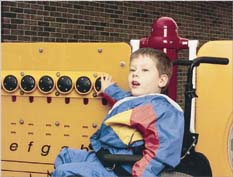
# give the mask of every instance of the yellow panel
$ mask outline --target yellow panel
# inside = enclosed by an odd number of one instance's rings
[[[129,59],[131,51],[130,47],[124,43],[2,43],[2,62],[1,83],[6,76],[12,74],[17,78],[19,85],[23,76],[30,75],[34,77],[37,85],[41,76],[48,75],[52,77],[56,83],[59,77],[63,75],[67,75],[71,78],[74,86],[78,76],[89,76],[93,87],[89,93],[84,95],[77,93],[74,87],[68,94],[57,94],[58,90],[56,87],[51,93],[46,94],[41,92],[37,87],[30,93],[22,92],[21,86],[12,92],[7,92],[2,88],[2,161],[2,175],[7,176],[47,176],[49,172],[53,169],[53,163],[56,156],[63,146],[67,146],[75,148],[81,148],[88,149],[90,135],[96,131],[110,107],[102,103],[102,98],[98,97],[94,88],[94,83],[102,73],[110,73],[120,87],[127,89],[127,79]],[[47,102],[49,97],[52,102]],[[84,103],[88,98],[88,104]]]
[[[40,173],[31,171],[27,172],[26,170],[26,172],[22,170],[23,171],[11,171],[5,170],[7,171],[2,170],[2,172],[1,176],[6,177],[20,176],[21,177],[49,177],[52,175],[48,173]]]
[[[9,161],[3,161],[1,165],[2,169],[2,174],[0,175],[6,177],[10,176],[14,176],[29,177],[46,176],[50,176],[51,173],[53,169],[53,164],[45,163],[47,164],[42,164],[35,162],[29,162],[31,163],[20,161],[22,162],[15,162],[11,161],[7,160]]]
[[[232,125],[232,65],[233,45],[233,41],[213,41],[205,44],[201,47],[198,53],[198,56],[202,56],[223,57],[228,58],[230,61],[228,65],[221,65],[203,64],[197,68],[197,94],[198,96],[196,106],[196,125],[197,133],[199,133],[199,141],[197,147],[197,151],[201,152],[205,154],[209,160],[211,165],[213,176],[233,176],[233,172],[231,168],[230,161],[233,163],[233,158],[231,154],[230,156],[230,151],[233,151],[233,140],[230,140],[230,128]]]

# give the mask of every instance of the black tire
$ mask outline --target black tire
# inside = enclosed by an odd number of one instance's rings
[[[161,177],[193,177],[191,175],[179,172],[162,172],[161,175]]]
[[[173,170],[176,172],[178,172],[191,175],[192,176],[206,176],[211,177],[212,175],[212,173],[210,165],[208,160],[204,154],[197,152],[194,151],[189,155],[185,157],[185,158],[181,160],[180,164]]]

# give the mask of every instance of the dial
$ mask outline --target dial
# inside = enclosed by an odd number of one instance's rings
[[[4,78],[3,83],[3,88],[8,92],[14,92],[17,88],[18,86],[18,82],[16,77],[12,75],[8,75]]]
[[[34,89],[36,85],[35,80],[32,76],[28,75],[24,76],[21,80],[21,87],[24,91],[29,92],[33,91],[33,89]]]
[[[53,79],[49,76],[42,76],[39,81],[39,88],[42,92],[46,93],[50,93],[54,87],[54,83]]]
[[[65,93],[69,93],[71,91],[72,87],[73,87],[71,78],[67,76],[62,76],[58,79],[57,83],[57,87],[60,92]]]
[[[89,93],[90,89],[91,90],[92,85],[91,81],[88,77],[84,76],[82,76],[78,78],[76,82],[76,88],[78,92],[82,94],[86,94]]]
[[[101,78],[98,78],[95,83],[95,89],[97,92],[101,90]]]

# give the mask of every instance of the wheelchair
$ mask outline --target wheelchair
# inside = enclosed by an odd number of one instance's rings
[[[191,133],[189,127],[190,129],[190,123],[192,104],[192,99],[197,97],[196,90],[193,85],[193,77],[194,69],[202,64],[213,64],[226,65],[230,62],[227,58],[209,57],[199,57],[193,60],[183,60],[179,59],[174,61],[172,65],[178,65],[187,66],[188,68],[187,74],[187,78],[185,90],[185,101],[184,116],[185,122],[183,142],[181,160],[178,166],[174,168],[166,167],[161,174],[162,177],[171,176],[212,176],[211,167],[209,161],[206,156],[202,153],[196,152],[195,147],[198,142],[198,133]],[[132,164],[141,159],[141,155],[115,155],[107,153],[107,154],[102,153],[100,158],[102,162],[117,165],[115,172],[120,176],[132,176],[126,173],[119,165],[124,164]]]

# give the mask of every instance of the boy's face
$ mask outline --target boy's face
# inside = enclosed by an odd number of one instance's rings
[[[130,90],[133,96],[137,96],[154,93],[160,93],[162,87],[166,86],[166,85],[168,81],[167,75],[163,74],[160,76],[155,64],[155,63],[152,59],[147,56],[139,55],[138,57],[131,60],[130,67],[130,71],[128,77],[128,82]]]

